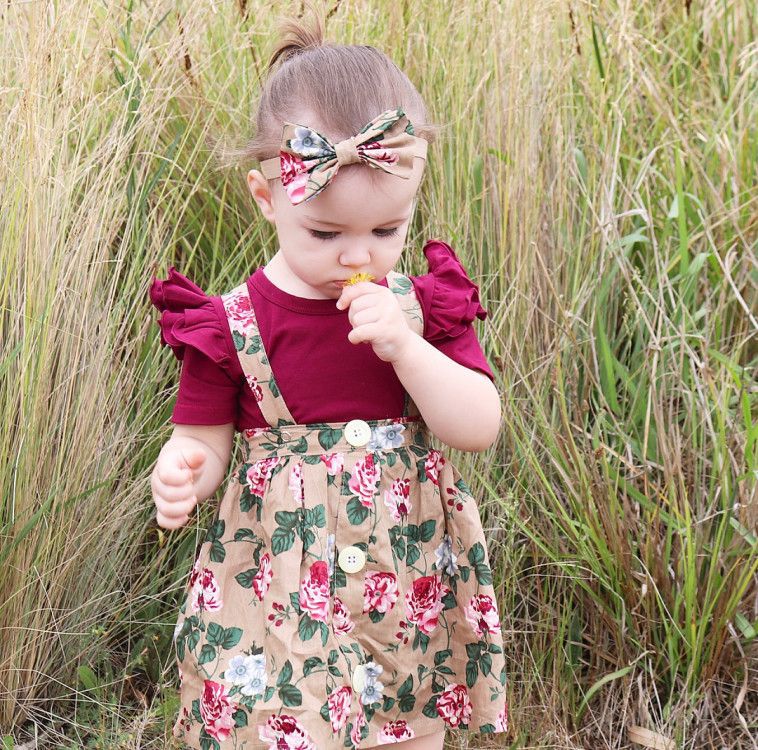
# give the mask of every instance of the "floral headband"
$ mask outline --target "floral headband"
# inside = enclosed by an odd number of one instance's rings
[[[356,135],[333,144],[324,136],[307,126],[285,122],[280,149],[280,155],[261,162],[261,171],[268,180],[281,177],[282,183],[292,204],[296,205],[309,200],[322,191],[334,177],[341,165],[362,162],[374,168],[408,179],[412,173],[414,156],[426,160],[428,142],[424,139],[414,135],[413,128],[402,108],[384,111],[372,120]]]

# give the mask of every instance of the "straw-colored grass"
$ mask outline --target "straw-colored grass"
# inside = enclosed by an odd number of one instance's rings
[[[750,748],[758,731],[756,477],[756,241],[758,145],[756,11],[747,0],[465,2],[329,2],[328,35],[337,42],[376,44],[414,79],[447,134],[431,147],[428,170],[401,271],[426,273],[420,248],[428,236],[449,239],[478,283],[490,317],[477,328],[503,396],[503,424],[499,440],[486,454],[451,454],[478,494],[490,541],[508,654],[511,731],[507,737],[468,740],[468,747],[615,748]],[[167,748],[177,703],[171,639],[184,576],[214,508],[209,502],[181,533],[164,534],[155,526],[148,475],[167,436],[179,366],[160,342],[147,292],[151,277],[173,264],[213,295],[228,290],[270,257],[276,240],[253,206],[243,178],[251,163],[220,171],[209,150],[210,135],[237,146],[246,138],[278,16],[260,0],[135,3],[11,0],[0,7],[0,377],[0,737],[28,748]],[[299,11],[301,3],[281,2],[276,12]]]

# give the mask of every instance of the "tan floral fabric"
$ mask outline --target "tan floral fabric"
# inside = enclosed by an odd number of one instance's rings
[[[174,634],[182,700],[173,735],[194,748],[294,749],[363,748],[400,742],[451,727],[493,733],[507,730],[506,676],[500,624],[485,541],[475,499],[454,465],[431,444],[431,434],[409,398],[404,415],[394,419],[296,425],[275,383],[245,283],[221,296],[241,364],[269,427],[242,432],[243,461],[236,466],[191,572]],[[423,317],[409,278],[392,272],[388,280],[416,333],[423,331]]]

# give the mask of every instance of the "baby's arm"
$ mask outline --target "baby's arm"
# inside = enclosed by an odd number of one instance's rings
[[[501,412],[500,396],[492,381],[482,372],[468,368],[451,359],[419,335],[410,331],[405,344],[392,364],[398,377],[418,408],[431,432],[439,439],[450,447],[466,451],[483,451],[490,447],[496,439],[500,428]]]

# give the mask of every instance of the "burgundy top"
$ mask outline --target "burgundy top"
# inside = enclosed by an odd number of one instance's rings
[[[259,266],[246,281],[259,326],[263,345],[283,398],[296,423],[341,422],[353,419],[387,419],[403,415],[405,391],[392,366],[378,358],[368,342],[353,345],[347,338],[351,328],[347,310],[338,310],[333,299],[307,299],[284,292],[274,285]],[[172,423],[212,425],[233,422],[237,431],[267,425],[244,377],[220,296],[207,296],[197,285],[171,267],[166,281],[153,277],[149,292],[151,301],[162,313],[159,320],[162,345],[169,345],[182,364],[179,388],[171,419]],[[456,362],[494,378],[472,324],[475,317],[484,320],[488,314],[479,303],[478,286],[470,280],[452,248],[440,240],[428,240],[423,249],[430,272],[410,277],[424,315],[424,339]],[[386,278],[377,283],[387,287]]]

